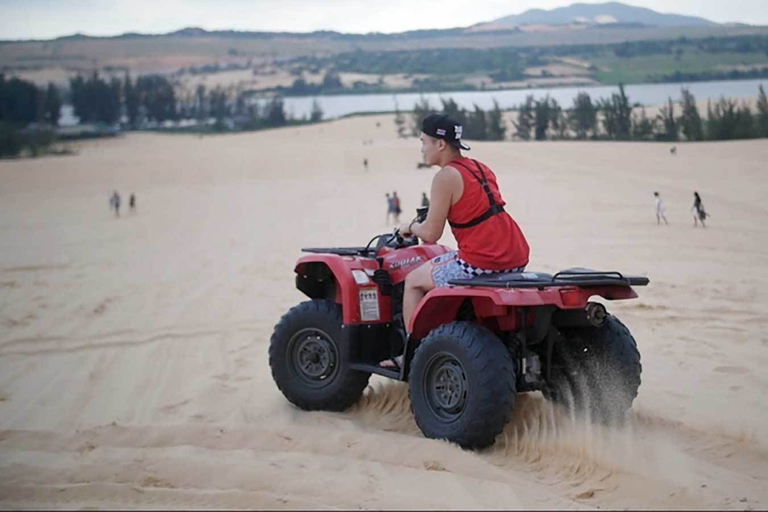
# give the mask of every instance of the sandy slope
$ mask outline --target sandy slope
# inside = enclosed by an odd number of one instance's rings
[[[390,116],[349,119],[308,128],[206,138],[139,134],[81,145],[80,156],[0,163],[0,507],[236,508],[768,508],[768,379],[764,370],[768,362],[768,234],[766,205],[768,145],[764,141],[680,146],[674,159],[665,145],[581,143],[475,143],[473,153],[497,171],[510,210],[524,228],[533,248],[531,268],[547,271],[578,265],[648,274],[652,281],[637,300],[609,305],[640,341],[644,367],[641,392],[626,428],[611,431],[574,421],[536,395],[520,397],[514,418],[493,448],[477,454],[422,437],[410,415],[406,386],[375,379],[361,402],[346,414],[306,413],[289,406],[272,382],[265,356],[270,333],[281,314],[304,298],[294,289],[292,267],[302,245],[359,245],[384,229],[384,192],[397,188],[409,213],[430,183],[431,172],[415,169],[419,154],[416,140],[396,140]],[[107,196],[113,190],[138,193],[139,214],[116,219],[107,209]],[[708,229],[694,229],[689,211],[693,190],[699,190],[712,217]],[[652,191],[662,191],[671,225],[656,227]]]

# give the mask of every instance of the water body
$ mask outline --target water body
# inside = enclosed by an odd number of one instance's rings
[[[335,118],[351,114],[367,112],[393,112],[397,105],[401,111],[410,111],[423,98],[427,99],[433,108],[441,109],[441,99],[452,98],[460,107],[473,110],[475,104],[485,110],[493,108],[493,101],[497,101],[502,109],[511,109],[521,104],[527,95],[533,95],[536,100],[549,95],[565,108],[571,108],[574,97],[580,92],[587,92],[594,100],[607,97],[618,90],[618,86],[576,86],[560,88],[533,88],[517,90],[426,93],[346,95],[310,97],[289,97],[284,99],[286,111],[299,118],[310,115],[313,100],[317,100],[323,110],[325,119]],[[662,105],[670,97],[678,101],[682,87],[688,87],[698,101],[715,100],[722,96],[735,99],[752,97],[756,98],[758,94],[758,87],[761,83],[768,89],[768,79],[751,80],[627,85],[625,91],[631,102],[647,106]]]

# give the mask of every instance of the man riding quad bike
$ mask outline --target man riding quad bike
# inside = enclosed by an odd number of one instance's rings
[[[481,448],[492,444],[510,418],[517,392],[540,391],[549,399],[603,422],[618,422],[631,406],[640,385],[641,364],[636,344],[626,327],[599,303],[588,301],[594,295],[610,300],[637,298],[632,286],[647,285],[648,278],[574,268],[554,275],[523,271],[528,262],[528,246],[518,226],[506,212],[493,173],[484,164],[461,157],[461,126],[443,116],[428,116],[421,127],[425,163],[442,167],[433,180],[429,212],[424,208],[416,219],[389,234],[375,236],[365,247],[307,249],[295,266],[297,288],[310,298],[285,314],[276,326],[270,342],[269,359],[274,381],[288,400],[302,409],[342,411],[354,404],[364,391],[372,373],[408,382],[411,407],[418,425],[426,437],[446,439],[468,448]],[[460,247],[458,252],[436,243],[447,220]]]

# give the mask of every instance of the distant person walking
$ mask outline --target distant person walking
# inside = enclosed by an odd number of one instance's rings
[[[705,220],[710,215],[706,213],[702,200],[698,192],[694,192],[695,200],[692,209],[694,220],[694,227],[697,227],[699,220],[702,225],[702,227],[706,228]]]
[[[676,146],[674,146],[670,149],[670,153],[672,156],[676,156],[677,154],[677,150]]]
[[[660,196],[659,192],[654,192],[656,211],[657,225],[660,225],[662,218],[667,225],[669,224],[665,215],[665,208],[663,200]]]
[[[134,193],[132,193],[129,198],[129,206],[130,212],[135,214],[136,212],[136,198]]]
[[[424,207],[428,208],[430,205],[429,199],[428,198],[425,192],[423,192],[422,195],[421,206]]]
[[[117,191],[114,191],[110,199],[110,205],[115,211],[116,217],[119,217],[120,202],[121,202],[120,196]]]
[[[394,190],[392,199],[393,201],[394,213],[395,219],[395,223],[398,224],[400,223],[400,215],[402,211],[401,208],[400,199],[398,196],[396,190],[395,192]]]
[[[389,226],[390,224],[390,216],[394,217],[395,212],[393,196],[392,198],[389,193],[386,193],[385,195],[387,202],[387,206],[386,225]]]
[[[368,160],[366,157],[363,161],[364,169],[366,171],[368,171]]]

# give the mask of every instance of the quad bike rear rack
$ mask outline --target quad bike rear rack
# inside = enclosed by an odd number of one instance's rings
[[[528,272],[516,273],[505,273],[479,276],[469,279],[458,279],[448,280],[449,284],[458,286],[506,288],[536,288],[574,286],[585,287],[608,286],[646,286],[650,283],[648,277],[631,275],[624,275],[616,271],[598,271],[582,268],[573,268],[558,272],[554,276],[547,273]]]

